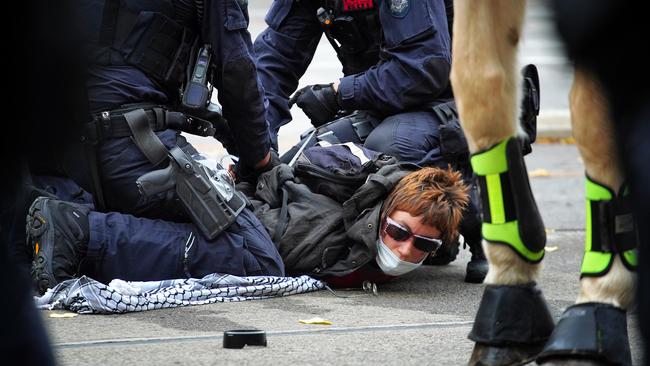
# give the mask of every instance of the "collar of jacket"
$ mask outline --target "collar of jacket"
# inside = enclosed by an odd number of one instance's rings
[[[347,229],[351,226],[363,212],[383,202],[396,184],[405,176],[409,173],[420,168],[418,165],[407,163],[400,163],[382,167],[379,171],[368,176],[365,183],[355,191],[355,192],[343,205],[345,223]]]

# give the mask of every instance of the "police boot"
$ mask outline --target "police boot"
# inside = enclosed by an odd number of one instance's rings
[[[459,252],[460,242],[458,239],[453,242],[448,244],[446,243],[442,246],[433,254],[429,254],[425,259],[423,263],[425,265],[446,265],[452,262],[456,259]]]
[[[470,283],[482,283],[487,274],[488,270],[488,263],[482,247],[480,237],[479,240],[474,240],[470,242],[466,242],[472,255],[471,256],[471,260],[467,263],[465,282]]]
[[[472,180],[469,193],[470,199],[470,203],[461,223],[460,229],[465,239],[464,247],[468,246],[471,253],[471,258],[467,265],[466,272],[465,282],[470,283],[482,283],[488,272],[488,263],[482,248],[481,217],[479,212],[482,208],[476,180]]]
[[[89,225],[88,216],[90,209],[81,205],[66,202],[46,197],[38,197],[29,208],[26,221],[27,243],[33,254],[32,271],[32,278],[39,293],[44,293],[48,288],[52,288],[61,281],[78,276],[81,259],[85,256],[89,239]]]

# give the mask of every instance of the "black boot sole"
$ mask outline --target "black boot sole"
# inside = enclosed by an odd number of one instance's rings
[[[44,293],[47,289],[55,286],[59,281],[56,280],[51,266],[53,258],[53,250],[55,243],[55,230],[47,230],[50,224],[47,219],[48,215],[48,209],[46,203],[49,198],[45,197],[38,197],[30,207],[28,212],[26,225],[27,239],[27,244],[34,255],[32,266],[31,275],[35,286],[39,293]],[[35,225],[36,221],[40,224]]]

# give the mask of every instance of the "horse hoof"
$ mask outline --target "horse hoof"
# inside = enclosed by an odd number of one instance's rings
[[[541,365],[548,366],[600,366],[611,365],[608,363],[604,363],[592,360],[584,359],[568,359],[564,360],[557,359],[553,360],[549,360],[545,362],[541,363]]]
[[[521,345],[517,346],[499,347],[486,345],[476,343],[472,355],[468,364],[472,366],[506,366],[525,365],[533,361],[538,353],[542,351],[543,345],[529,346]]]

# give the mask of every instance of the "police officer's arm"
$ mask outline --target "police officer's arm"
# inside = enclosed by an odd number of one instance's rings
[[[380,3],[379,13],[384,37],[382,61],[363,73],[342,78],[338,86],[339,102],[344,109],[372,109],[388,114],[395,113],[411,107],[423,104],[448,93],[451,62],[451,46],[448,31],[444,3],[440,0],[385,0]]]
[[[267,161],[270,148],[270,140],[268,127],[265,118],[265,112],[263,95],[264,91],[258,77],[253,57],[252,44],[247,28],[249,21],[246,2],[236,0],[206,0],[203,31],[203,40],[211,44],[213,52],[213,62],[214,70],[212,83],[218,90],[218,98],[223,108],[223,115],[227,120],[238,148],[241,162],[249,167],[253,167]]]
[[[296,90],[300,79],[305,72],[313,57],[322,33],[320,26],[316,17],[317,1],[275,0],[265,18],[269,27],[257,37],[254,43],[254,47],[257,58],[259,75],[265,89],[265,95],[269,103],[267,111],[267,119],[272,129],[277,128],[291,121],[291,114],[287,103],[290,95]]]

